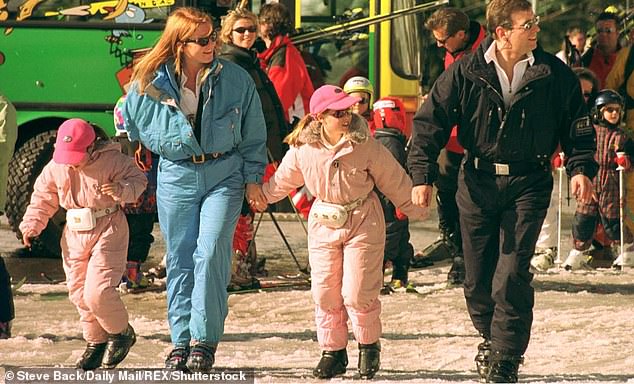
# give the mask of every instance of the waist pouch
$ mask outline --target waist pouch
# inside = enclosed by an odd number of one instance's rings
[[[96,219],[110,214],[116,212],[119,208],[119,206],[115,206],[95,211],[91,208],[82,208],[68,209],[66,215],[66,224],[69,229],[75,231],[88,231],[94,229],[96,225]]]
[[[362,197],[348,204],[344,205],[326,202],[319,200],[314,202],[310,211],[310,215],[314,220],[320,224],[334,229],[341,228],[346,222],[348,218],[348,213],[361,205],[366,197]]]

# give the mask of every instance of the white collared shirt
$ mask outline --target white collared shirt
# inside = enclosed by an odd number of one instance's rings
[[[198,101],[200,86],[210,72],[204,68],[197,73],[195,92],[186,87],[185,85],[188,79],[185,73],[181,73],[180,90],[181,96],[180,103],[180,107],[183,112],[193,124],[198,108]]]
[[[528,52],[525,59],[520,60],[514,65],[512,81],[509,80],[505,72],[500,65],[496,56],[497,44],[497,40],[495,40],[489,47],[484,54],[484,59],[487,64],[493,62],[495,66],[496,72],[501,86],[503,99],[506,107],[509,107],[513,96],[516,92],[523,77],[528,65],[533,65],[535,60],[532,52]]]

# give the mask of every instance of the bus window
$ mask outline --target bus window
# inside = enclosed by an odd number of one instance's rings
[[[420,24],[416,15],[406,15],[399,19],[399,22],[395,22],[391,23],[391,36],[392,48],[390,52],[390,59],[391,65],[395,73],[404,78],[409,79],[416,79],[420,78],[421,67],[420,58],[421,47]],[[394,0],[392,6],[394,11],[412,7],[417,5],[415,0]]]

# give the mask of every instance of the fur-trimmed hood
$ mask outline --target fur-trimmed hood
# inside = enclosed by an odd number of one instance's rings
[[[346,139],[356,144],[361,144],[367,141],[371,134],[365,119],[357,114],[353,113],[348,133],[345,135]],[[321,141],[321,132],[322,126],[320,122],[316,120],[312,120],[311,122],[305,125],[299,135],[299,142],[302,144],[313,144]]]

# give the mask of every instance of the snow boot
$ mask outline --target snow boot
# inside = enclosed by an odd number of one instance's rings
[[[380,353],[381,349],[380,342],[378,341],[372,344],[359,344],[359,352],[358,369],[361,379],[372,379],[380,367]]]
[[[141,271],[141,263],[133,261],[128,261],[126,265],[126,274],[122,277],[122,282],[126,283],[126,287],[131,290],[143,288],[147,288],[150,284],[149,280]]]
[[[322,351],[322,356],[317,366],[313,371],[313,375],[317,378],[322,379],[328,379],[345,373],[348,363],[348,359],[346,349],[335,351]]]
[[[531,259],[530,264],[531,267],[538,272],[544,273],[555,266],[555,259],[557,255],[557,247],[546,248],[536,249],[535,253]]]
[[[130,349],[136,343],[136,336],[134,330],[131,325],[128,324],[127,328],[122,333],[109,335],[104,356],[103,355],[102,366],[105,369],[113,369],[126,357]]]
[[[447,281],[450,286],[459,286],[463,284],[465,277],[466,272],[464,262],[464,257],[461,255],[455,255],[453,259],[453,263],[447,276]]]
[[[186,364],[190,353],[190,347],[174,347],[167,357],[165,361],[165,368],[169,370],[173,370],[177,371],[188,372]]]
[[[76,364],[76,368],[81,369],[85,371],[94,370],[100,367],[102,363],[103,357],[106,349],[107,343],[105,342],[103,343],[87,343],[86,349],[83,354],[80,360]]]
[[[11,338],[11,328],[12,324],[11,320],[6,322],[0,322],[0,339],[6,339]]]
[[[490,363],[491,347],[491,343],[490,339],[485,338],[483,342],[478,345],[478,353],[476,354],[475,361],[477,371],[481,382],[487,382],[487,378],[489,373]]]
[[[589,264],[592,258],[592,257],[588,255],[585,251],[580,251],[574,248],[570,250],[570,251],[568,256],[563,264],[565,270],[570,271],[574,270],[587,269],[592,269]]]
[[[215,359],[216,346],[204,343],[199,342],[192,347],[189,356],[187,360],[186,366],[190,371],[195,372],[202,372],[206,373],[212,370]]]
[[[491,352],[490,361],[490,367],[487,382],[494,383],[514,383],[518,382],[518,373],[519,365],[523,363],[523,357],[518,355],[503,353],[499,351]]]

